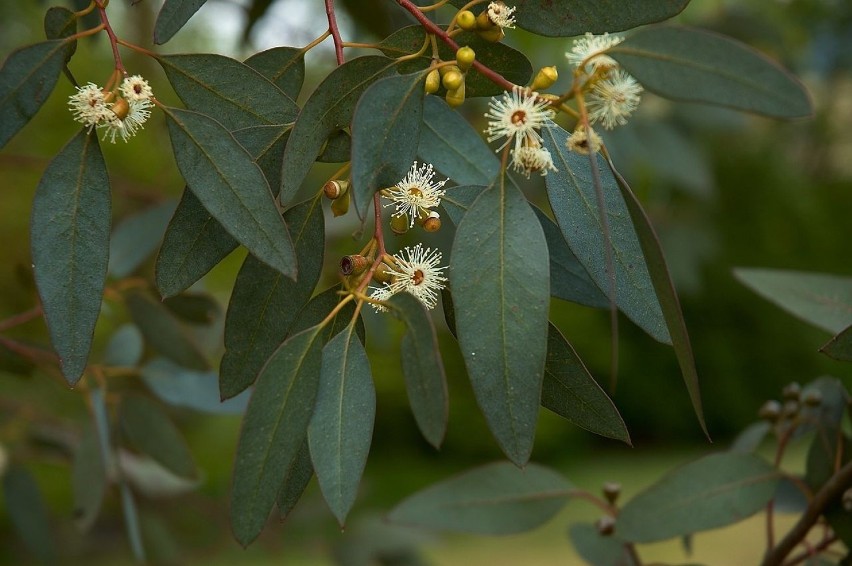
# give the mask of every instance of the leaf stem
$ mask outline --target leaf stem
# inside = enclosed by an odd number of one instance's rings
[[[41,305],[39,305],[29,310],[0,321],[0,333],[19,325],[23,324],[40,316],[43,313]]]
[[[328,30],[333,39],[337,64],[341,66],[344,62],[343,47],[343,42],[339,30],[336,19],[334,4],[334,0],[325,0],[325,7],[328,23]]]
[[[115,63],[115,68],[122,73],[122,75],[126,76],[127,72],[124,66],[118,49],[119,41],[111,26],[106,13],[106,8],[107,2],[100,0],[93,0],[97,6],[104,29],[107,32],[112,50]]]

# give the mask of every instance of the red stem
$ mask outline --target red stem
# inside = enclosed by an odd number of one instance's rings
[[[336,20],[334,5],[334,0],[325,0],[325,8],[327,16],[329,33],[330,32],[333,39],[337,64],[341,66],[344,62],[344,60],[342,40]]]
[[[4,331],[27,322],[42,315],[42,309],[40,305],[30,310],[13,316],[1,321],[0,322],[0,332]]]
[[[105,8],[102,0],[94,0],[100,14],[100,18],[108,35],[112,50],[115,63],[115,68],[122,73],[123,77],[127,75],[127,72],[123,64],[118,48],[118,43],[119,41],[113,30],[107,17]]]

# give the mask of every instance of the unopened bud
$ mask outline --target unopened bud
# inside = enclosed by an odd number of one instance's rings
[[[539,70],[530,86],[533,91],[541,90],[549,88],[558,80],[558,73],[555,66],[551,66],[549,67],[544,67]]]
[[[124,98],[118,97],[114,103],[110,106],[110,110],[114,113],[119,120],[124,120],[127,116],[129,112],[129,104]]]
[[[449,106],[453,107],[457,107],[463,104],[465,97],[465,85],[463,82],[458,89],[449,91],[447,93],[445,99]]]
[[[780,417],[782,410],[781,404],[775,400],[767,400],[760,408],[758,412],[759,418],[772,422],[776,421]]]
[[[852,488],[849,488],[843,493],[841,501],[844,509],[848,512],[852,512]]]
[[[802,398],[802,402],[807,406],[812,407],[816,407],[820,405],[822,401],[822,394],[817,390],[809,390],[805,392]]]
[[[406,234],[410,227],[408,215],[403,213],[404,214],[396,215],[392,216],[390,220],[390,227],[393,232],[398,235]]]
[[[477,34],[478,33],[481,38],[489,42],[496,43],[500,42],[505,36],[503,29],[499,27],[491,27],[493,28],[482,30],[478,30]]]
[[[464,72],[470,69],[476,57],[476,55],[473,49],[467,46],[459,48],[456,54],[456,61],[460,69]]]
[[[798,401],[800,397],[801,393],[801,386],[796,382],[791,382],[782,389],[782,398],[789,400],[794,400]]]
[[[425,92],[429,94],[433,94],[439,90],[441,83],[441,79],[440,72],[436,69],[432,69],[427,75],[425,82]]]
[[[390,283],[394,277],[391,271],[389,266],[383,262],[380,262],[377,266],[373,274],[373,280],[379,283]]]
[[[470,10],[464,10],[459,12],[456,18],[456,22],[458,26],[462,29],[466,31],[471,31],[475,29],[477,25],[477,18]]]
[[[340,271],[343,276],[359,275],[367,270],[371,263],[369,259],[361,255],[349,255],[343,257],[340,262]]]
[[[614,504],[618,498],[621,492],[622,487],[620,483],[614,482],[605,482],[602,487],[602,491],[606,499],[610,504]]]
[[[444,74],[442,78],[442,84],[448,91],[453,90],[457,90],[464,82],[464,77],[461,72],[451,70]]]
[[[793,418],[798,415],[800,409],[800,405],[798,401],[794,400],[788,400],[783,404],[782,415],[786,418]]]
[[[334,180],[326,182],[323,187],[323,191],[326,197],[330,199],[336,199],[348,191],[349,185],[349,181],[343,181]]]
[[[599,534],[603,536],[607,536],[612,535],[615,529],[615,519],[612,517],[607,515],[602,517],[596,521],[595,526]]]
[[[429,215],[423,220],[422,225],[423,229],[428,232],[436,232],[440,230],[441,226],[441,221],[439,213],[434,211],[430,211]]]
[[[332,201],[331,208],[334,217],[338,217],[344,215],[348,212],[350,204],[351,194],[348,190],[340,196]]]
[[[449,72],[453,71],[457,72],[461,72],[460,68],[454,64],[449,65],[444,65],[438,68],[439,72],[442,77]]]

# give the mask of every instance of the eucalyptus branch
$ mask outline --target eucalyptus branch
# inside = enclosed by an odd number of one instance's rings
[[[127,75],[127,72],[124,66],[118,49],[119,41],[113,30],[106,14],[106,3],[102,0],[94,0],[97,6],[102,23],[109,39],[115,63],[115,68],[123,74],[121,75]]]
[[[334,5],[334,0],[325,0],[325,9],[328,21],[328,30],[332,36],[334,44],[336,58],[338,66],[344,64],[343,43],[336,20]]]

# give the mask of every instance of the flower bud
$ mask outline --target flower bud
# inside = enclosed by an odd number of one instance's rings
[[[351,194],[348,190],[340,196],[332,201],[331,208],[334,217],[338,217],[344,215],[348,212],[350,204]]]
[[[450,64],[452,65],[444,65],[438,68],[439,72],[442,77],[447,73],[451,71],[459,72],[460,73],[461,72],[460,68],[456,65],[454,64]]]
[[[603,536],[607,536],[612,535],[615,529],[615,519],[612,517],[607,515],[602,517],[596,521],[595,526],[599,534]]]
[[[425,82],[425,92],[429,94],[433,94],[439,90],[441,83],[441,77],[439,71],[436,69],[432,69],[427,75]]]
[[[539,70],[530,86],[531,90],[535,91],[549,88],[558,80],[558,73],[555,66],[548,67],[544,67]]]
[[[796,417],[798,414],[800,409],[800,405],[798,401],[794,400],[786,400],[783,406],[782,413],[783,417],[791,419]]]
[[[367,270],[371,263],[371,260],[361,255],[349,255],[343,257],[340,262],[340,271],[343,276],[359,275]]]
[[[410,226],[409,221],[407,214],[401,214],[397,216],[392,216],[390,220],[390,227],[393,232],[398,235],[404,234],[408,231]]]
[[[442,78],[442,84],[448,91],[453,90],[457,90],[464,82],[464,77],[459,71],[455,71],[451,70],[444,74]]]
[[[349,185],[349,181],[343,181],[333,180],[327,182],[323,187],[323,191],[326,197],[333,200],[339,197],[348,191]]]
[[[801,395],[801,386],[796,382],[791,382],[782,389],[782,397],[787,400],[793,400],[798,401]]]
[[[758,413],[759,418],[772,422],[776,421],[781,416],[782,406],[777,400],[769,400],[764,403],[759,410]]]
[[[434,211],[430,211],[429,215],[423,220],[422,225],[423,229],[428,232],[436,232],[440,230],[441,226],[441,222],[440,215]]]
[[[390,283],[394,276],[390,267],[386,263],[382,262],[377,265],[377,266],[373,274],[373,280],[379,283]]]
[[[476,57],[474,50],[467,46],[458,49],[456,53],[456,61],[461,71],[465,72],[470,69]]]
[[[852,512],[852,488],[848,488],[843,494],[841,499],[843,508],[848,512]]]
[[[494,28],[495,26],[491,20],[488,15],[487,10],[483,10],[476,18],[476,26],[478,30],[489,30]]]
[[[812,407],[816,407],[820,405],[822,401],[822,394],[817,390],[809,390],[803,394],[802,402],[807,406]]]
[[[614,482],[605,482],[602,488],[602,491],[606,499],[610,504],[614,504],[618,498],[621,492],[622,487],[620,483]]]
[[[130,110],[128,102],[124,98],[118,97],[114,103],[110,106],[110,110],[114,113],[119,120],[124,120],[127,116]]]
[[[462,10],[464,11],[459,12],[456,18],[456,22],[458,26],[462,29],[466,31],[472,31],[476,28],[477,24],[477,20],[475,15],[471,11],[467,10]]]
[[[446,102],[452,107],[457,107],[464,103],[465,97],[465,85],[463,82],[458,89],[454,90],[448,91],[445,98]]]
[[[489,42],[496,43],[501,41],[505,36],[503,29],[499,27],[491,27],[493,28],[482,30],[478,30],[478,35],[483,39]]]

